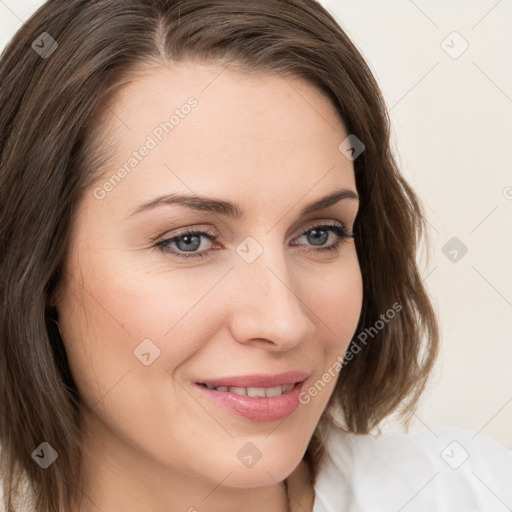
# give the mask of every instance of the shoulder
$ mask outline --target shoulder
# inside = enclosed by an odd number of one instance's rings
[[[36,498],[31,484],[25,471],[23,471],[20,477],[16,489],[16,482],[14,483],[15,487],[13,498],[13,504],[15,512],[33,512],[35,509]],[[3,473],[0,473],[0,512],[6,512],[4,489],[4,477]],[[0,440],[0,453],[2,449],[2,444]]]
[[[365,435],[349,433],[332,427],[326,440],[327,454],[319,471],[315,492],[316,496],[314,512],[330,512],[338,509],[342,503],[347,511],[381,512],[391,510],[422,512],[462,510],[466,512],[476,511],[509,512],[512,506],[512,450],[487,435],[456,427],[435,427],[412,433],[389,432],[376,435]]]
[[[15,512],[33,512],[35,509],[36,498],[27,476],[26,473],[23,473],[16,493],[16,490],[13,496],[13,504]],[[5,499],[3,489],[4,482],[3,477],[0,477],[0,512],[6,512]]]

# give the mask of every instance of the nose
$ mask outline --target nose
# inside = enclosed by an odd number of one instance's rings
[[[314,312],[314,304],[308,304],[308,296],[303,296],[307,291],[306,283],[300,281],[290,269],[284,255],[275,251],[270,255],[270,250],[266,250],[253,262],[238,261],[230,278],[230,313],[229,318],[231,334],[240,343],[263,345],[276,351],[284,351],[292,349],[311,337],[315,327],[313,319],[318,312]]]

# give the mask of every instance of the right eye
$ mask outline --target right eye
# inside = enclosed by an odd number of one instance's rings
[[[216,240],[218,236],[212,233],[205,231],[191,230],[189,231],[183,231],[167,239],[158,242],[154,247],[165,253],[182,258],[203,257],[206,255],[206,251],[199,252],[195,252],[201,245],[201,239],[202,237],[206,238],[212,242]],[[169,250],[169,247],[173,244],[178,245],[178,251],[183,251],[183,253],[178,252],[175,250]],[[191,253],[189,254],[182,254],[184,253]]]

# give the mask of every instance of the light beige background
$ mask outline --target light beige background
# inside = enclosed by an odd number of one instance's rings
[[[424,249],[419,257],[423,275],[439,315],[442,340],[442,353],[430,386],[422,401],[411,430],[447,425],[465,428],[494,437],[512,449],[512,276],[510,265],[512,250],[512,70],[510,52],[512,45],[512,0],[506,0],[428,0],[322,0],[364,55],[384,93],[393,126],[393,140],[402,171],[418,193],[427,209],[432,245],[427,266]],[[43,2],[27,0],[0,0],[0,48],[4,46],[21,24]],[[443,253],[443,248],[455,236],[469,249],[454,262]],[[398,428],[392,417],[385,425],[385,431]]]

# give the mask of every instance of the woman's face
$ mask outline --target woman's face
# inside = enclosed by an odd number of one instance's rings
[[[61,330],[75,382],[89,410],[85,419],[91,434],[88,453],[90,467],[109,465],[113,473],[161,475],[169,482],[201,481],[220,494],[222,488],[268,486],[287,477],[301,460],[338,377],[332,378],[334,363],[343,356],[356,329],[362,305],[362,280],[353,238],[341,239],[334,228],[312,229],[322,225],[344,226],[350,234],[358,209],[358,199],[347,197],[321,209],[300,214],[307,205],[344,188],[357,194],[352,162],[337,149],[347,135],[330,102],[318,91],[300,80],[271,75],[250,76],[218,66],[186,63],[153,69],[124,87],[110,107],[104,135],[114,142],[110,162],[103,176],[82,198],[72,234],[61,298],[58,304]],[[279,399],[248,398],[261,406],[226,406],[211,397],[229,394],[236,405],[236,397],[225,391],[208,391],[196,382],[249,375],[273,375],[291,371],[303,372],[303,392],[325,377],[319,392],[300,403],[292,393],[288,405],[272,404]],[[211,209],[161,202],[145,206],[172,194],[191,195],[236,204],[243,214],[234,216],[216,202]],[[199,235],[182,235],[186,230],[205,232]],[[340,240],[338,250],[326,250]]]

